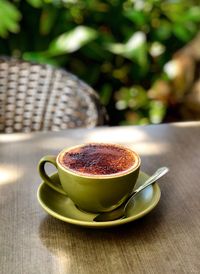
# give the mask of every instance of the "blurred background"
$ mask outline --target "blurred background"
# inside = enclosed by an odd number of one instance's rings
[[[173,0],[169,1],[157,0],[113,0],[107,1],[86,0],[0,0],[0,55],[10,56],[34,62],[50,64],[57,67],[61,67],[75,74],[94,88],[99,94],[101,102],[105,105],[110,118],[109,125],[144,124],[191,120],[200,120],[200,76],[199,72],[200,56],[200,37],[199,33],[200,21],[200,10],[199,1]]]

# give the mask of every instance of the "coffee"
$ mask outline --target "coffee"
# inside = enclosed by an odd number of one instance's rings
[[[138,156],[132,151],[127,148],[121,147],[120,145],[108,144],[103,144],[99,143],[97,144],[88,144],[73,148],[70,150],[62,153],[59,157],[58,161],[64,168],[72,170],[72,171],[88,175],[107,175],[119,173],[124,173],[138,166],[139,162]]]

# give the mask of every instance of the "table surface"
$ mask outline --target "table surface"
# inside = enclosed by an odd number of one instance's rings
[[[0,259],[1,273],[11,274],[31,273],[82,273],[91,274],[98,273],[200,273],[200,197],[199,193],[200,187],[200,144],[199,140],[200,132],[200,122],[188,122],[184,123],[167,124],[135,127],[120,127],[88,129],[80,129],[49,133],[45,133],[0,135]],[[41,180],[37,172],[37,163],[42,156],[48,154],[56,154],[64,147],[92,141],[113,142],[126,145],[138,151],[142,160],[142,170],[150,174],[159,166],[169,166],[170,172],[159,182],[162,194],[161,199],[156,208],[143,218],[125,225],[113,228],[99,229],[84,228],[63,222],[47,215],[37,202],[36,193]]]

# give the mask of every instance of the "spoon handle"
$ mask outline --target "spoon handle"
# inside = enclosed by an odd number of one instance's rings
[[[146,184],[144,184],[139,187],[134,191],[126,202],[125,207],[127,206],[131,199],[141,191],[147,187],[148,186],[152,184],[157,180],[167,173],[169,170],[169,168],[167,167],[162,167],[158,169],[145,183]]]

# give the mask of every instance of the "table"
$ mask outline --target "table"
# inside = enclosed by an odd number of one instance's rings
[[[199,273],[200,269],[200,170],[200,122],[179,123],[144,126],[104,127],[93,129],[80,129],[57,132],[43,133],[0,135],[0,272],[4,274],[39,273],[43,274],[48,273],[79,273],[83,274],[106,273]],[[101,229],[95,229],[80,227],[65,223],[46,214],[38,203],[36,196],[37,189],[41,181],[36,169],[37,163],[42,156],[48,154],[56,154],[64,147],[91,141],[112,142],[126,145],[138,151],[142,160],[142,170],[150,174],[158,167],[164,165],[170,167],[170,172],[159,182],[162,194],[161,199],[156,208],[143,218],[125,225],[113,228]]]

